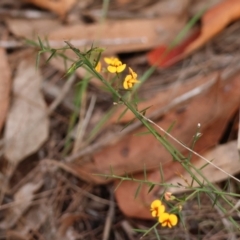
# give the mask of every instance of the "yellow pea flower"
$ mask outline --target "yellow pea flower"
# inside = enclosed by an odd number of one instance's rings
[[[104,60],[109,66],[107,68],[109,72],[114,73],[119,73],[123,71],[124,71],[125,67],[126,69],[126,64],[122,64],[122,62],[117,58],[113,58],[113,57],[111,58],[104,58]]]
[[[102,68],[102,65],[100,61],[99,61],[96,66],[95,69],[98,73],[100,73]]]
[[[137,79],[137,75],[129,66],[129,74],[126,76],[124,81],[123,84],[124,89],[128,89],[133,87],[134,84],[140,82]]]
[[[167,226],[167,227],[171,228],[177,224],[178,220],[177,216],[175,214],[163,213],[159,215],[159,221],[163,227]]]
[[[164,204],[163,206],[160,200],[155,200],[151,203],[151,207],[150,210],[153,218],[154,217],[159,217],[163,212],[164,214],[165,208]]]

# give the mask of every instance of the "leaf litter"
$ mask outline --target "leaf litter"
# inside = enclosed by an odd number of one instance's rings
[[[132,139],[134,131],[142,132],[140,125],[135,122],[119,134],[119,130],[131,115],[127,112],[117,125],[114,119],[118,118],[119,114],[114,115],[107,126],[89,143],[85,144],[86,135],[81,137],[83,145],[77,152],[64,158],[61,153],[64,146],[64,137],[67,131],[68,121],[74,106],[66,103],[66,99],[71,100],[72,90],[60,97],[57,95],[65,89],[64,67],[60,61],[49,66],[40,63],[40,69],[36,72],[34,54],[18,62],[14,58],[15,48],[10,60],[10,66],[16,66],[16,71],[12,68],[13,83],[12,87],[11,104],[4,127],[5,154],[2,158],[3,162],[12,163],[17,166],[10,174],[5,166],[2,170],[5,181],[1,189],[3,193],[1,210],[3,214],[2,224],[3,236],[14,239],[97,239],[107,235],[109,239],[139,239],[140,235],[132,232],[128,228],[146,228],[148,222],[126,218],[121,214],[139,218],[148,218],[146,205],[153,196],[151,192],[162,191],[154,188],[147,196],[146,188],[142,187],[136,202],[132,200],[137,186],[122,184],[115,195],[118,204],[114,207],[115,213],[113,218],[111,207],[113,190],[107,186],[93,186],[92,183],[97,179],[91,174],[101,167],[100,173],[108,173],[110,160],[115,165],[114,171],[124,169],[128,172],[133,171],[134,176],[142,177],[143,162],[137,160],[144,155],[148,164],[147,176],[158,181],[160,173],[153,170],[157,162],[164,161],[164,151],[153,144],[140,143],[147,135],[141,136],[137,145]],[[205,47],[170,68],[157,70],[140,91],[140,96],[146,100],[139,105],[141,109],[151,106],[145,113],[151,115],[158,122],[168,128],[172,121],[178,119],[173,131],[179,131],[179,139],[189,143],[199,119],[204,122],[203,137],[198,146],[198,150],[202,153],[211,146],[218,144],[237,110],[239,105],[238,90],[238,57],[235,50],[240,47],[236,39],[239,32],[238,22],[229,26]],[[31,38],[40,34],[43,39],[47,35],[59,44],[66,37],[87,41],[95,39],[88,37],[93,33],[94,25],[100,26],[97,5],[101,11],[101,4],[87,0],[78,5],[75,1],[75,9],[69,12],[74,1],[70,1],[67,7],[63,0],[55,3],[59,8],[52,8],[47,1],[42,1],[45,6],[36,1],[30,1],[37,6],[49,9],[66,19],[64,24],[58,18],[51,21],[41,18],[38,23],[24,19],[4,19],[11,33],[9,38],[17,41],[25,37]],[[149,1],[145,1],[138,5],[131,0],[123,1],[118,0],[115,4],[123,10],[124,24],[131,26],[134,22],[151,23],[164,20],[164,10],[158,12],[155,4],[163,4],[175,22],[181,22],[178,28],[185,24],[189,12],[195,11],[190,1]],[[176,34],[175,29],[164,27],[170,31],[165,34],[158,29],[148,29],[144,34],[158,32],[159,41],[141,45],[122,44],[125,37],[137,35],[137,27],[131,28],[122,28],[121,35],[112,34],[112,43],[120,37],[121,44],[108,46],[109,53],[116,55],[120,53],[129,65],[134,64],[140,76],[147,67],[146,52],[141,52],[170,41]],[[212,203],[206,201],[202,216],[194,207],[197,203],[193,201],[183,209],[189,227],[187,230],[188,234],[201,229],[201,237],[208,229],[201,226],[206,216],[220,226],[218,233],[221,237],[222,222],[217,211],[211,209]],[[95,107],[84,134],[87,134],[96,123],[96,119],[100,119],[111,104],[111,97],[96,84],[91,83],[86,95],[86,102],[90,102],[93,96],[97,96]],[[172,163],[167,155],[164,167],[164,176],[170,180],[176,177],[175,172],[181,171],[178,165]],[[172,237],[176,236],[180,239],[186,239],[186,230],[179,226],[172,231],[160,230],[161,234]],[[123,26],[123,20],[117,17],[118,8],[114,13],[114,4],[111,2],[108,17],[115,21],[116,26]],[[147,15],[154,18],[148,8],[156,9],[157,20],[146,20]],[[222,167],[227,166],[229,155],[218,162]],[[79,15],[94,20],[94,24],[79,20]],[[56,99],[57,103],[49,115],[47,105],[52,106]],[[216,174],[213,181],[224,180],[223,176]],[[21,13],[24,6],[11,4]],[[50,88],[45,86],[54,86],[54,94],[49,96]],[[228,170],[235,174],[238,173],[237,166]],[[129,157],[132,152],[136,161],[132,164]],[[40,8],[35,10],[41,16],[45,16]],[[197,225],[191,224],[198,216],[199,221]],[[116,155],[125,160],[116,161]],[[123,141],[130,146],[121,147]],[[201,93],[193,95],[197,88]],[[73,129],[72,141],[76,141]],[[97,165],[96,158],[103,159]],[[84,73],[77,74],[81,80]],[[199,159],[193,159],[198,165]],[[88,10],[84,15],[82,9]],[[182,11],[178,12],[174,6]],[[27,200],[22,203],[20,199]],[[18,63],[13,65],[13,60]],[[142,144],[142,149],[137,148]]]

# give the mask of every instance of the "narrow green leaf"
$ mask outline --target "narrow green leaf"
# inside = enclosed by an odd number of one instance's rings
[[[149,188],[148,193],[150,193],[153,189],[155,186],[155,184],[151,184]]]
[[[95,68],[100,60],[102,53],[101,51],[97,56],[97,58],[95,62],[95,65],[92,66]]]
[[[114,190],[114,192],[117,190],[123,181],[123,179],[121,179],[121,180],[118,184]]]
[[[88,143],[92,141],[97,134],[101,131],[103,126],[111,116],[112,116],[116,109],[115,107],[112,107],[101,119],[94,127],[89,134],[89,135],[86,141]]]
[[[209,165],[209,163],[207,163],[205,164],[198,169],[201,170],[205,168],[205,167]],[[211,163],[214,159],[211,159],[213,160],[210,160]]]
[[[126,113],[128,109],[127,106],[120,115],[117,120],[118,123]]]
[[[46,43],[47,48],[51,49],[51,47],[49,43],[49,41],[47,37],[47,35],[44,39],[45,41],[45,45]]]
[[[126,124],[124,126],[121,130],[122,131],[132,124],[136,119],[137,118],[134,118],[131,120]]]
[[[156,228],[156,226],[154,229],[155,235],[157,239],[157,240],[161,240],[160,236]]]
[[[176,123],[176,121],[173,121],[172,123],[168,128],[166,132],[168,133],[170,133],[174,127]],[[166,139],[167,135],[165,132],[164,136]]]
[[[147,175],[146,168],[145,163],[143,167],[145,168],[143,168],[144,176],[144,180],[147,181]]]
[[[141,182],[138,186],[134,196],[134,199],[136,199],[142,187],[142,183]]]
[[[223,188],[224,191],[228,191],[229,188],[230,190],[231,184],[231,180],[232,179],[228,178],[224,187]]]
[[[40,51],[39,51],[36,58],[36,69],[39,69],[40,56],[42,52]]]
[[[140,111],[138,111],[144,115],[145,115],[146,111],[152,107],[152,106],[152,105],[145,108]]]
[[[220,196],[221,195],[215,194],[216,197],[215,198],[212,204],[212,207],[214,207],[218,201],[218,200]]]
[[[24,41],[26,42],[24,43],[35,47],[39,47],[39,44],[38,43],[34,41],[29,39],[25,39]]]
[[[200,194],[201,193],[197,192],[197,199],[199,210],[201,207],[201,201]]]
[[[46,62],[47,64],[56,53],[57,50],[56,49],[52,49],[51,52],[52,52],[48,59],[47,58]]]
[[[176,37],[170,45],[170,50],[174,47],[180,43],[190,30],[200,19],[206,10],[207,9],[205,6],[204,8],[197,12],[197,14],[195,14],[185,26]]]
[[[45,50],[45,48],[39,36],[38,39],[39,45],[42,50]]]
[[[81,57],[82,59],[83,55],[80,51],[80,50],[74,47],[70,42],[66,41],[65,42],[73,51],[80,59]]]
[[[164,183],[164,175],[162,167],[162,165],[160,162],[159,168],[161,180],[161,183]]]

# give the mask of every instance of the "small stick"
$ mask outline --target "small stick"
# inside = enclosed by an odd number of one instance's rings
[[[107,240],[109,239],[110,229],[111,231],[111,226],[113,221],[115,210],[115,204],[113,194],[113,190],[114,189],[110,188],[110,202],[109,209],[107,214],[107,218],[106,219],[103,233],[103,237],[102,240]]]

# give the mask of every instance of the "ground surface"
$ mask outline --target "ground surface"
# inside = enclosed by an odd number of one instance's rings
[[[123,0],[109,1],[66,1],[50,4],[49,1],[0,1],[0,93],[0,128],[1,132],[0,145],[0,217],[0,239],[39,239],[72,240],[76,239],[131,240],[140,239],[143,233],[137,233],[133,229],[148,229],[155,224],[155,220],[144,219],[144,212],[135,213],[131,204],[138,206],[133,199],[135,194],[128,185],[123,185],[121,191],[126,192],[128,196],[133,196],[130,203],[114,193],[116,183],[91,175],[95,173],[108,173],[110,164],[121,175],[126,169],[130,172],[139,173],[143,165],[142,158],[150,155],[147,168],[151,173],[159,164],[159,154],[169,182],[176,176],[175,165],[172,165],[172,157],[164,154],[163,150],[144,140],[130,142],[135,132],[139,130],[140,125],[135,122],[125,131],[121,131],[126,122],[132,119],[131,115],[125,115],[117,125],[118,112],[107,119],[107,123],[95,133],[91,131],[103,118],[112,106],[115,100],[97,79],[93,78],[87,83],[88,76],[83,68],[70,77],[65,75],[67,69],[64,63],[71,67],[71,61],[64,62],[60,56],[46,63],[48,55],[43,51],[36,72],[36,61],[40,48],[37,36],[41,38],[47,50],[64,46],[64,40],[77,40],[72,44],[81,49],[88,49],[96,38],[105,49],[104,56],[117,56],[141,76],[150,68],[151,62],[147,57],[148,52],[160,45],[165,45],[173,40],[191,18],[207,5],[209,9],[216,4],[225,1],[189,1],[185,0],[151,1],[141,1]],[[176,118],[177,124],[173,134],[186,144],[190,143],[198,122],[203,123],[203,139],[196,148],[203,154],[212,147],[226,146],[225,154],[218,155],[218,162],[224,170],[238,178],[240,170],[237,157],[229,154],[237,152],[237,145],[233,151],[226,144],[238,141],[240,91],[238,91],[240,71],[239,63],[240,57],[240,24],[238,14],[226,8],[226,13],[232,12],[234,21],[223,26],[217,37],[209,37],[205,43],[190,54],[182,56],[182,60],[169,67],[158,68],[148,79],[139,90],[139,98],[143,100],[139,108],[144,110],[144,102],[148,106],[155,106],[149,110],[150,117],[164,126],[169,126]],[[191,199],[183,206],[181,222],[173,229],[157,228],[161,239],[240,239],[240,234],[222,214],[218,207],[205,194],[201,194],[198,199]],[[217,181],[216,187],[239,195],[239,183],[217,173],[206,172],[209,181]],[[226,204],[227,216],[232,216],[238,225],[240,217],[238,212],[232,211]],[[200,95],[183,95],[194,89],[199,89]],[[238,208],[238,197],[230,197],[229,201]],[[145,239],[158,239],[153,230]],[[78,59],[72,53],[66,52],[67,57]],[[182,95],[191,97],[186,102],[181,99]],[[223,10],[219,16],[216,12],[216,19],[222,19]],[[199,20],[193,28],[202,27]],[[212,76],[216,77],[212,85],[207,86],[212,80]],[[175,193],[180,197],[190,193]],[[128,142],[129,149],[122,147]]]

